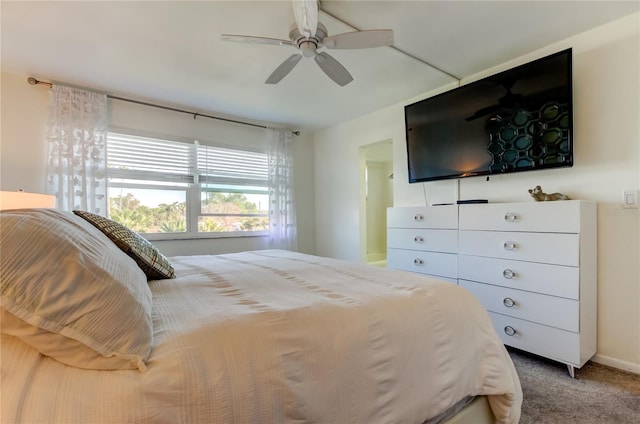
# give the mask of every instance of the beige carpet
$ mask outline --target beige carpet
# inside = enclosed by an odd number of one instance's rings
[[[524,399],[520,424],[640,424],[640,375],[629,373],[595,363],[589,362],[580,370],[576,370],[575,379],[570,378],[565,365],[519,351],[513,349],[509,349],[522,384]]]

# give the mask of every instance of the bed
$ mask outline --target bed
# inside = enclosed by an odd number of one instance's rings
[[[147,242],[108,220],[87,214],[44,209],[0,212],[0,256],[2,264],[1,423],[406,423],[477,422],[480,413],[490,422],[518,423],[523,396],[517,374],[483,307],[463,288],[423,276],[288,251],[266,250],[207,256],[164,257]]]

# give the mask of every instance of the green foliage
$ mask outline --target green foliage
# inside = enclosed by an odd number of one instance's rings
[[[198,232],[220,232],[224,231],[224,227],[222,223],[218,222],[211,217],[204,217],[198,224]]]
[[[264,217],[249,217],[245,218],[241,224],[241,231],[251,231],[268,230],[268,218]]]
[[[109,198],[109,217],[113,220],[129,228],[134,231],[141,233],[149,232],[153,225],[153,215],[150,208],[145,206],[141,206],[139,201],[131,194],[129,193],[125,196],[118,196]]]
[[[155,225],[160,227],[160,232],[167,233],[171,233],[186,232],[186,204],[184,203],[175,202],[171,204],[161,204],[156,208],[154,210]]]
[[[206,200],[203,200],[202,205],[202,213],[244,213],[251,214],[260,212],[255,204],[255,203],[248,201],[245,195],[241,193],[229,193],[207,192],[206,195]]]
[[[187,228],[186,202],[176,202],[169,204],[161,204],[154,208],[141,205],[140,201],[130,192],[123,196],[109,197],[109,217],[135,231],[141,233],[173,233],[186,232]],[[242,193],[226,193],[208,192],[202,203],[202,213],[253,214],[264,213]],[[222,216],[220,217],[202,217],[198,224],[198,232],[257,231],[268,229],[268,217]]]

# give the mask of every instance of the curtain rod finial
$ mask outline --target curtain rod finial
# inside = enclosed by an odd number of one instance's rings
[[[53,85],[51,82],[47,82],[41,81],[33,77],[29,77],[28,76],[27,81],[30,85],[37,85],[41,84],[49,87],[53,87]]]

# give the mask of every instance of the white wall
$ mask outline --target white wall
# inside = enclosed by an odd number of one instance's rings
[[[640,230],[638,210],[621,209],[623,189],[638,189],[640,185],[640,54],[639,29],[640,15],[638,13],[535,52],[465,80],[463,84],[569,47],[573,47],[574,65],[574,168],[536,171],[492,177],[488,182],[482,177],[463,179],[460,183],[460,198],[487,198],[493,202],[516,201],[532,201],[526,190],[539,184],[548,192],[563,192],[575,199],[595,200],[599,203],[598,232],[598,361],[640,373]],[[394,206],[415,206],[457,200],[458,182],[454,180],[408,185],[403,110],[404,105],[434,94],[426,93],[405,102],[316,133],[314,138],[316,170],[315,186],[317,210],[316,231],[317,254],[359,262],[358,147],[391,138],[394,145]]]
[[[0,190],[14,190],[21,189],[32,192],[46,192],[46,155],[45,131],[48,114],[49,89],[43,86],[32,86],[27,83],[27,75],[2,73],[0,81],[1,97]],[[134,130],[144,135],[173,136],[191,137],[203,143],[217,143],[263,150],[264,129],[224,122],[201,117],[194,120],[193,116],[111,99],[107,102],[109,106],[109,124],[113,127]],[[298,246],[300,251],[310,253],[315,252],[313,176],[313,158],[312,135],[304,133],[294,139],[296,197],[298,202]],[[170,256],[200,254],[213,254],[267,248],[267,237],[240,237],[198,240],[166,240],[153,242],[164,254]]]
[[[44,140],[48,111],[49,94],[47,89],[38,88],[28,85],[27,76],[2,73],[0,80],[0,189],[11,191],[22,189],[27,192],[46,193],[46,147]]]

